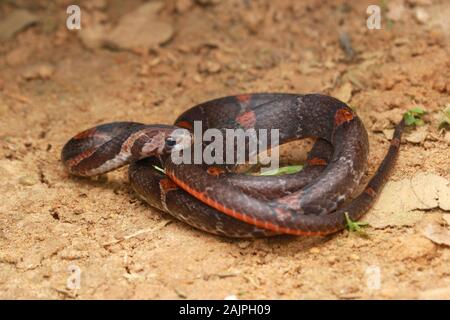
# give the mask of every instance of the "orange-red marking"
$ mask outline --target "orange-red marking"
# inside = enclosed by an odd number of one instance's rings
[[[169,191],[178,189],[178,186],[171,180],[167,178],[160,180],[159,185],[160,185],[160,189],[165,193],[166,193]]]
[[[315,157],[311,159],[306,160],[309,165],[326,166],[327,164],[327,162],[323,159],[316,157]]]
[[[305,231],[283,227],[277,225],[267,221],[259,220],[246,214],[240,213],[234,210],[235,209],[228,208],[213,199],[209,197],[203,192],[196,190],[191,187],[186,183],[176,177],[173,172],[167,171],[167,175],[180,187],[187,192],[199,200],[205,203],[221,212],[233,217],[244,222],[254,225],[261,228],[281,233],[296,235],[313,236],[320,235],[324,235],[329,233],[333,230],[321,231]]]
[[[375,198],[377,194],[376,192],[373,188],[369,187],[367,187],[364,192],[370,196],[370,197]]]
[[[94,135],[96,131],[96,128],[92,128],[81,132],[74,136],[73,139],[78,140],[86,138]]]
[[[239,95],[235,98],[237,98],[239,102],[247,103],[251,99],[251,95],[249,94],[241,94],[243,95]]]
[[[256,122],[256,117],[254,112],[252,111],[248,111],[239,115],[236,119],[236,120],[239,124],[245,128],[253,128]]]
[[[226,172],[223,168],[211,166],[209,168],[208,166],[207,172],[210,176],[211,175],[215,177],[219,177],[222,174]]]
[[[400,145],[400,140],[397,138],[393,138],[390,143],[392,146],[399,147]]]
[[[184,121],[181,121],[175,124],[176,126],[190,130],[194,129],[193,128],[191,123],[187,121],[183,120]]]
[[[65,165],[69,167],[73,167],[80,163],[83,160],[87,158],[93,154],[97,149],[95,147],[91,147],[93,148],[88,149],[81,153],[65,161]]]
[[[345,122],[351,121],[354,117],[354,115],[352,111],[346,108],[340,108],[342,109],[338,109],[335,115],[335,122],[336,126],[338,126]]]

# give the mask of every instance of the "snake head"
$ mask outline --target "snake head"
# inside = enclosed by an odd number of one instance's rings
[[[189,130],[181,128],[178,128],[173,131],[170,135],[166,137],[165,141],[164,152],[173,152],[183,150],[189,148],[192,144],[192,135],[189,131]]]
[[[135,141],[132,148],[132,153],[139,158],[168,154],[174,151],[178,151],[190,147],[192,139],[191,134],[188,130],[172,126],[150,126],[140,132],[140,136]]]
[[[192,145],[192,134],[188,131],[190,130],[178,128],[173,131],[170,135],[166,137],[164,149],[167,152],[172,152],[177,151],[184,150],[188,148]]]

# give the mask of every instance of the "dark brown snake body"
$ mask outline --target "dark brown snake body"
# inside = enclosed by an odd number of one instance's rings
[[[307,235],[325,235],[344,229],[347,223],[346,216],[352,220],[358,220],[371,206],[393,167],[399,147],[404,124],[402,120],[397,126],[386,156],[364,190],[358,195],[354,196],[366,168],[369,149],[367,133],[361,120],[352,109],[335,98],[316,94],[303,95],[291,94],[265,94],[261,93],[220,98],[198,105],[188,110],[177,119],[174,126],[160,125],[147,125],[131,122],[115,122],[91,128],[73,137],[62,149],[62,160],[69,172],[76,175],[89,176],[103,173],[130,163],[129,179],[135,191],[151,205],[195,227],[211,233],[233,237],[250,237],[280,234]],[[252,176],[234,173],[232,165],[174,164],[169,154],[176,143],[172,134],[179,127],[192,130],[195,121],[201,121],[203,132],[214,127],[220,130],[231,129],[279,129],[280,144],[310,136],[316,138],[303,170],[294,174],[275,176]],[[153,165],[164,167],[165,175],[155,169]]]

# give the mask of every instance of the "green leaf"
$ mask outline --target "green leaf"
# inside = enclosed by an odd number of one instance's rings
[[[406,113],[404,114],[405,124],[409,126],[415,123],[416,119],[415,118],[412,114],[408,113]]]
[[[387,29],[390,30],[394,27],[395,22],[391,19],[388,18],[387,21]]]
[[[448,104],[445,109],[441,111],[442,115],[441,120],[440,118],[439,128],[450,128],[450,104]]]
[[[420,118],[427,112],[419,107],[415,107],[405,112],[404,116],[405,124],[408,126],[419,126],[424,125],[424,121]]]
[[[368,237],[367,233],[361,228],[366,227],[369,225],[367,222],[359,222],[351,220],[347,212],[345,212],[345,217],[347,225],[347,229],[351,232],[357,233],[359,235],[363,237]]]
[[[409,111],[414,114],[420,115],[425,114],[425,110],[422,109],[418,107],[416,107],[409,110]]]
[[[153,165],[154,168],[164,174],[165,174],[165,170],[164,169],[159,167],[155,165]]]
[[[444,111],[444,113],[449,120],[450,120],[450,105],[449,103]]]
[[[287,174],[291,174],[296,173],[302,170],[304,166],[300,165],[294,165],[292,166],[288,166],[275,169],[266,171],[262,173],[259,174],[262,176],[273,176]]]

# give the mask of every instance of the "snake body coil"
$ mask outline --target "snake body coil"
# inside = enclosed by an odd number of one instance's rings
[[[103,173],[130,163],[129,180],[137,193],[151,205],[195,227],[211,233],[233,237],[251,237],[278,234],[309,235],[326,235],[340,230],[346,227],[346,213],[351,220],[358,220],[373,203],[394,165],[404,125],[403,120],[397,125],[387,153],[375,174],[361,193],[355,196],[366,168],[369,149],[367,133],[362,122],[353,110],[335,98],[316,94],[301,95],[293,94],[265,94],[261,93],[226,97],[206,102],[189,109],[176,120],[174,126],[160,125],[147,125],[131,122],[118,122],[101,125],[87,130],[73,137],[62,149],[62,160],[69,172],[76,175],[89,176]],[[194,121],[201,121],[203,131],[213,128],[220,129],[279,129],[280,144],[307,137],[316,137],[315,142],[307,158],[305,168],[298,173],[279,176],[251,176],[234,173],[230,165],[174,164],[169,154],[177,145],[177,139],[174,135],[175,130],[181,127],[192,131]],[[152,166],[162,166],[165,170],[165,175]]]

